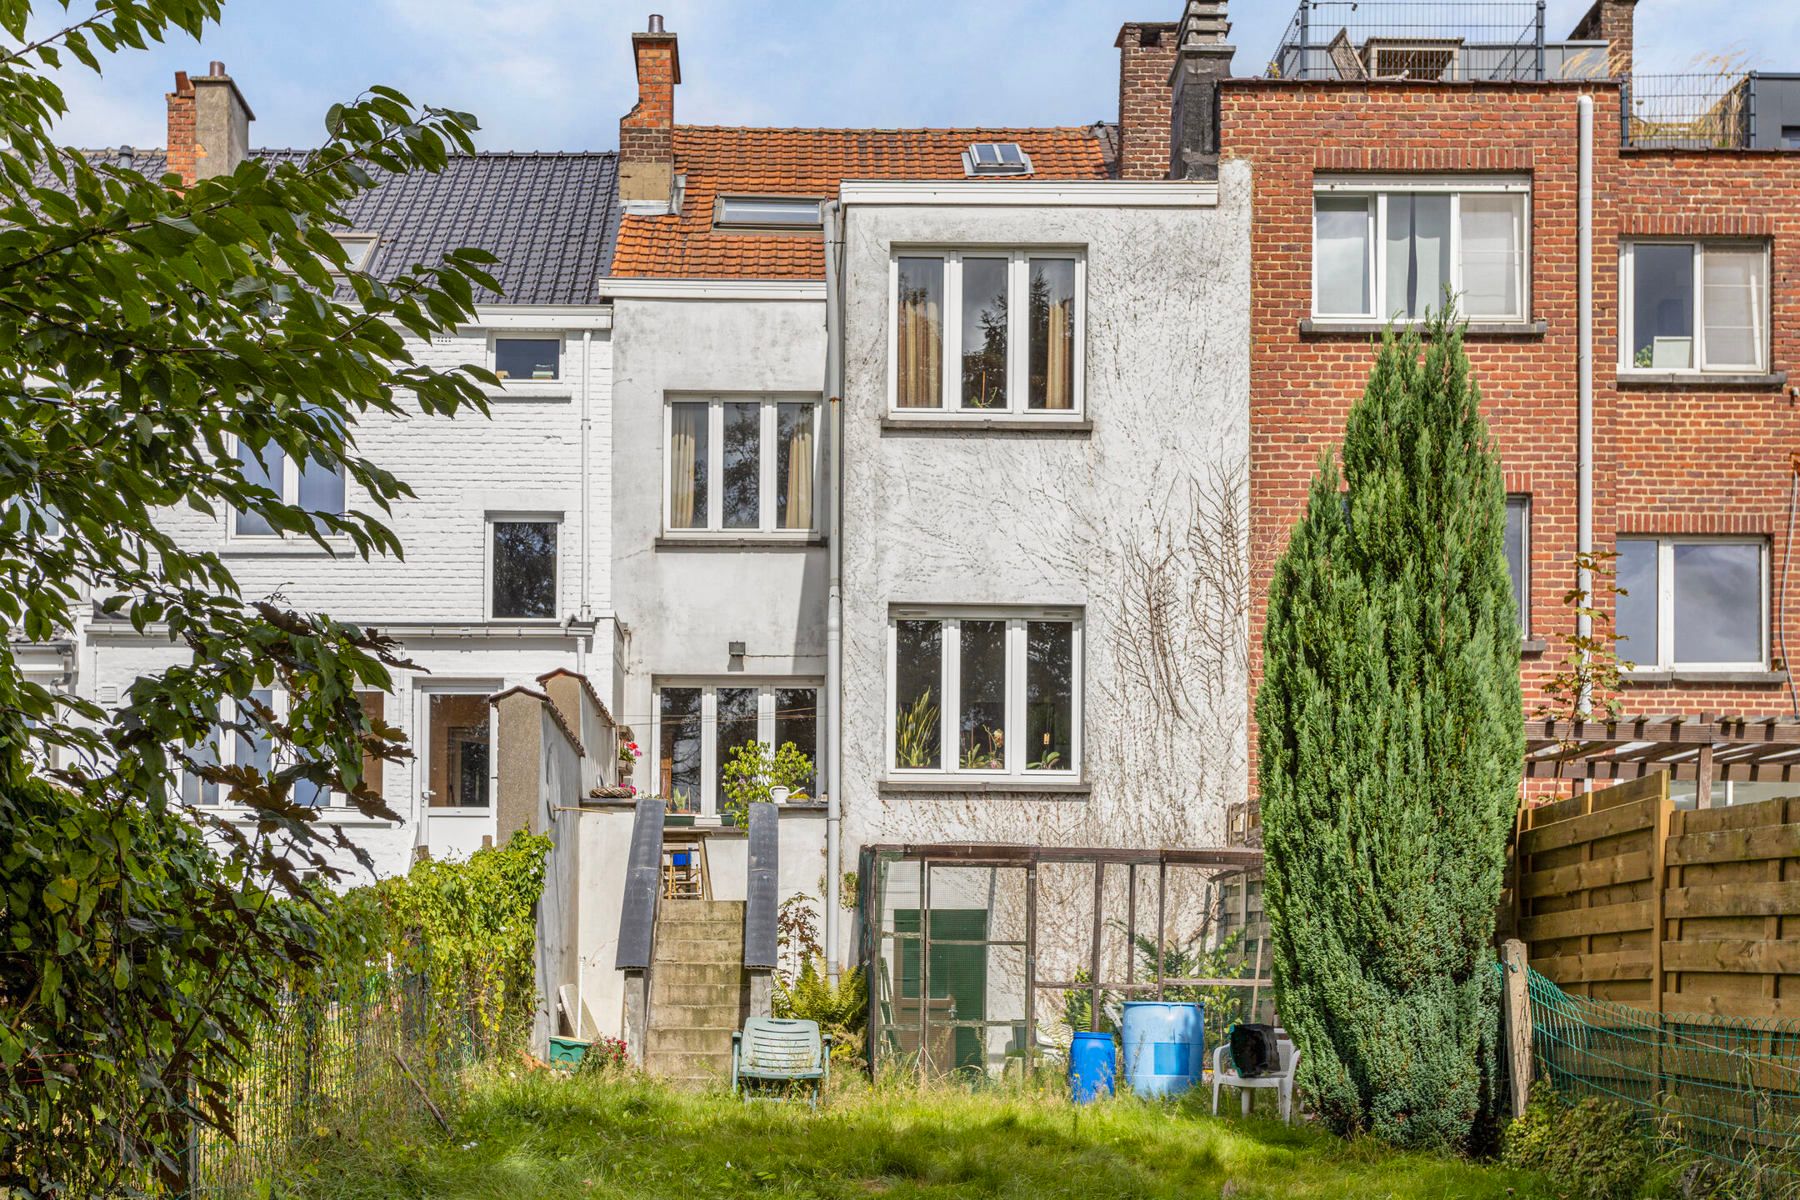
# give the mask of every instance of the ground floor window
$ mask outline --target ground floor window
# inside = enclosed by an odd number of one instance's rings
[[[1620,639],[1619,656],[1639,669],[1760,670],[1767,667],[1768,547],[1765,539],[1702,537],[1621,537],[1617,539],[1617,585],[1622,591],[1617,603],[1616,632]]]
[[[291,763],[278,761],[271,741],[257,725],[258,710],[285,721],[291,704],[287,692],[275,689],[256,689],[250,693],[249,704],[238,705],[227,701],[221,710],[221,718],[204,742],[183,751],[189,767],[182,772],[180,788],[181,801],[189,806],[208,807],[230,802],[226,789],[201,774],[209,767],[231,766],[251,768],[264,775]],[[308,808],[348,803],[346,799],[309,780],[299,779],[292,784],[291,799]],[[377,692],[358,692],[366,714],[377,721],[384,719],[386,694]],[[377,794],[381,794],[383,762],[367,754],[363,761],[364,778]]]
[[[896,773],[958,773],[1044,777],[1077,775],[1080,764],[1082,629],[1079,615],[1068,612],[1009,613],[1004,611],[939,613],[928,611],[895,612],[889,628],[889,763]]]
[[[710,814],[718,812],[724,797],[724,769],[736,749],[751,740],[777,747],[789,742],[818,764],[819,688],[814,681],[739,682],[725,683],[668,682],[656,688],[655,734],[656,773],[653,784],[657,794],[673,802],[675,810]],[[816,793],[817,775],[803,786],[808,796]]]

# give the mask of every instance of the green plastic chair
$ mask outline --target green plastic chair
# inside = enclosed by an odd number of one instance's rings
[[[732,1087],[734,1096],[742,1089],[746,1102],[751,1098],[751,1084],[810,1085],[810,1102],[815,1111],[829,1076],[830,1036],[822,1036],[819,1023],[809,1020],[751,1017],[742,1031],[732,1033]]]

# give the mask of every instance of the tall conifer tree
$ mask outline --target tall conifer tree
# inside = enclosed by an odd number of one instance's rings
[[[1275,989],[1281,1018],[1303,1053],[1299,1083],[1323,1117],[1338,1131],[1368,1131],[1402,1145],[1470,1145],[1491,1104],[1498,994],[1492,939],[1523,754],[1520,637],[1504,550],[1505,492],[1453,312],[1417,331],[1385,336],[1365,392],[1347,418],[1340,468],[1328,455],[1312,483],[1307,509],[1273,575],[1265,634],[1264,677],[1255,703]]]

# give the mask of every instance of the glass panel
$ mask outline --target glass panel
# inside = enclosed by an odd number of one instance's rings
[[[776,688],[775,693],[774,738],[776,747],[791,743],[817,765],[818,749],[818,691],[811,688]],[[816,771],[796,786],[810,796],[816,788]]]
[[[1519,299],[1522,256],[1523,196],[1466,194],[1461,197],[1462,310],[1467,317],[1504,317],[1524,315]]]
[[[1767,303],[1765,271],[1767,259],[1761,249],[1708,249],[1704,257],[1703,303],[1705,364],[1708,368],[1731,367],[1760,367],[1763,357],[1763,317]]]
[[[258,718],[254,715],[249,705],[241,705],[238,716],[239,723],[247,728],[238,731],[235,766],[251,768],[267,776],[272,766],[272,745],[266,732],[257,723]],[[273,691],[258,688],[250,693],[250,699],[265,710],[273,707]]]
[[[720,688],[716,690],[717,719],[716,762],[714,773],[716,804],[722,808],[726,798],[724,787],[724,768],[740,746],[759,740],[758,715],[759,688]]]
[[[780,403],[777,410],[777,526],[781,529],[809,530],[813,525],[813,490],[815,473],[814,422],[815,405],[804,403]]]
[[[1621,659],[1643,667],[1658,665],[1658,627],[1657,542],[1645,539],[1619,539],[1617,543],[1617,568],[1615,582],[1622,593],[1618,596],[1615,631],[1620,643],[1617,651]]]
[[[1366,197],[1320,196],[1315,199],[1315,254],[1316,286],[1315,309],[1320,315],[1365,316],[1372,312],[1372,293],[1369,266],[1370,223],[1368,218],[1369,201]]]
[[[684,402],[671,405],[669,526],[673,529],[705,529],[708,522],[708,405],[704,403]]]
[[[1760,663],[1763,659],[1761,545],[1750,543],[1683,543],[1673,546],[1674,596],[1674,663],[1731,664]]]
[[[498,338],[495,343],[495,374],[503,380],[522,381],[553,381],[559,379],[560,339]]]
[[[1529,500],[1524,497],[1508,497],[1506,505],[1505,550],[1510,578],[1517,607],[1519,626],[1522,636],[1528,632],[1530,604],[1528,572],[1528,542]]]
[[[498,618],[550,618],[555,616],[556,590],[557,525],[553,522],[507,522],[493,524],[493,615]]]
[[[1005,742],[1007,659],[1006,652],[1007,622],[1003,620],[963,620],[960,624],[960,695],[958,765],[964,770],[1002,770],[1006,767]]]
[[[314,512],[343,515],[345,507],[345,480],[341,469],[328,466],[309,458],[300,473],[298,503],[301,508]]]
[[[306,807],[327,807],[331,793],[328,789],[310,780],[301,778],[294,781],[292,795],[293,801],[298,805]]]
[[[1026,770],[1074,770],[1072,753],[1073,703],[1073,624],[1068,622],[1027,621],[1026,689],[1027,727]]]
[[[797,199],[725,197],[720,200],[718,223],[796,228],[818,227],[822,225],[821,202],[816,199]]]
[[[697,811],[700,802],[702,774],[701,688],[663,688],[659,694],[658,792],[663,798],[676,802],[670,806],[676,811]]]
[[[898,278],[896,362],[897,405],[902,408],[942,408],[944,262],[943,258],[903,257],[898,260]]]
[[[964,258],[962,262],[961,407],[979,409],[1007,407],[1007,297],[1009,261],[1003,258]]]
[[[942,622],[923,620],[896,621],[895,693],[896,697],[894,763],[898,768],[938,768],[941,763],[940,706],[942,702]]]
[[[489,707],[486,694],[435,693],[430,696],[428,721],[430,738],[428,787],[431,807],[489,808]]]
[[[283,497],[286,453],[272,443],[264,448],[261,463],[249,445],[239,444],[238,455],[242,477],[246,484],[266,488]],[[275,531],[261,514],[239,510],[235,518],[235,531],[243,535],[272,535]]]
[[[759,402],[743,403],[736,402],[723,404],[722,524],[725,529],[758,529],[761,525],[760,498],[760,439],[762,406]]]
[[[385,762],[366,752],[362,757],[363,785],[378,796],[383,795]],[[385,723],[385,706],[386,694],[381,692],[358,692],[357,696],[366,717],[373,723]]]
[[[1450,267],[1451,196],[1444,194],[1392,194],[1387,199],[1386,252],[1386,317],[1415,320],[1440,307],[1451,280]]]
[[[218,783],[204,780],[191,771],[184,770],[181,784],[182,802],[190,806],[210,806],[220,803],[220,789]],[[209,731],[205,741],[187,750],[187,757],[196,765],[202,767],[216,767],[220,765],[220,731],[216,723]]]
[[[1694,320],[1694,248],[1690,245],[1640,244],[1633,248],[1632,322],[1632,364],[1640,368],[1689,369],[1695,365],[1693,354]]]
[[[1075,360],[1075,297],[1076,263],[1071,259],[1030,259],[1030,365],[1029,408],[1067,411],[1073,407]]]

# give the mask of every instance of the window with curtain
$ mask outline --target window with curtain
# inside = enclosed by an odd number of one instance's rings
[[[1477,320],[1522,322],[1528,318],[1527,262],[1529,185],[1525,181],[1435,180],[1425,177],[1380,187],[1361,180],[1322,181],[1314,197],[1313,316],[1322,321],[1419,321],[1443,306],[1446,294],[1455,296],[1461,315]]]
[[[1768,368],[1769,290],[1768,245],[1691,240],[1627,242],[1621,252],[1621,371],[1765,372]]]
[[[1082,404],[1082,311],[1085,263],[1082,254],[973,248],[929,254],[909,252],[894,256],[892,413],[918,418],[923,410],[959,419],[1040,414],[1047,418],[1076,416]],[[946,386],[956,400],[944,403]]]
[[[817,400],[782,397],[720,397],[701,400],[680,400],[669,403],[667,435],[669,492],[664,528],[675,538],[686,532],[776,539],[811,534],[816,528],[814,502],[818,448],[816,439],[819,407]]]
[[[1618,598],[1615,620],[1619,656],[1639,669],[1766,670],[1768,659],[1768,543],[1761,538],[1667,537],[1618,537],[1616,583],[1626,593]]]

